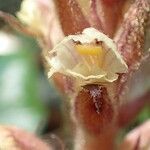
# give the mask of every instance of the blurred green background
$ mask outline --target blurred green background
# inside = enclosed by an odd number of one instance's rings
[[[38,125],[48,117],[49,117],[50,113],[49,109],[51,103],[55,103],[59,100],[58,95],[53,88],[52,84],[49,84],[47,77],[44,73],[42,63],[40,50],[36,42],[32,38],[26,37],[13,31],[11,33],[7,30],[1,30],[0,35],[0,46],[1,44],[0,53],[0,124],[11,124],[32,131],[36,131]],[[59,103],[58,108],[59,110]]]

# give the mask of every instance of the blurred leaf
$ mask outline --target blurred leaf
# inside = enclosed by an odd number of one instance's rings
[[[40,98],[40,94],[38,84],[39,86],[39,69],[37,65],[37,61],[39,53],[38,48],[35,43],[32,39],[23,37],[23,39],[21,35],[18,35],[21,43],[22,43],[20,47],[17,47],[20,49],[14,52],[14,54],[0,57],[0,123],[3,124],[3,123],[16,125],[20,127],[25,128],[34,132],[42,118],[45,116],[46,112],[45,108],[41,99]]]

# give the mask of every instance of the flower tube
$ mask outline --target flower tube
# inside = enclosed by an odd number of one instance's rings
[[[104,34],[93,28],[87,28],[83,30],[82,34],[72,35],[67,36],[69,37],[65,37],[63,41],[59,44],[51,51],[50,51],[48,56],[47,57],[48,62],[51,68],[48,74],[49,78],[50,77],[56,72],[58,72],[71,77],[75,78],[78,84],[78,85],[95,84],[112,82],[116,80],[117,80],[119,72],[120,73],[126,73],[128,69],[127,65],[126,64],[117,50],[116,44],[115,44],[113,40],[108,37]]]

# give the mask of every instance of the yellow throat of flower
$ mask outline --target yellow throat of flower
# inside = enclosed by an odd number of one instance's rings
[[[81,56],[84,63],[87,67],[89,71],[93,70],[95,67],[98,68],[102,66],[103,58],[104,54],[104,50],[101,45],[86,44],[80,45],[82,44],[79,44],[75,45],[76,52],[77,51],[80,55]]]
[[[77,44],[75,47],[79,54],[84,55],[89,55],[93,56],[102,55],[103,51],[102,47],[101,46],[91,45],[85,45]]]

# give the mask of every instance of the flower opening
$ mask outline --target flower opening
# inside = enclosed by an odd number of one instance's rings
[[[104,34],[93,28],[87,28],[83,30],[82,34],[74,35],[70,35],[67,37],[51,51],[48,53],[50,54],[47,58],[48,62],[51,67],[49,74],[50,78],[55,72],[59,72],[65,75],[73,77],[77,80],[80,85],[83,85],[92,83],[99,83],[112,82],[116,80],[117,80],[118,76],[119,73],[123,73],[127,72],[128,67],[117,50],[116,44],[108,37]]]

